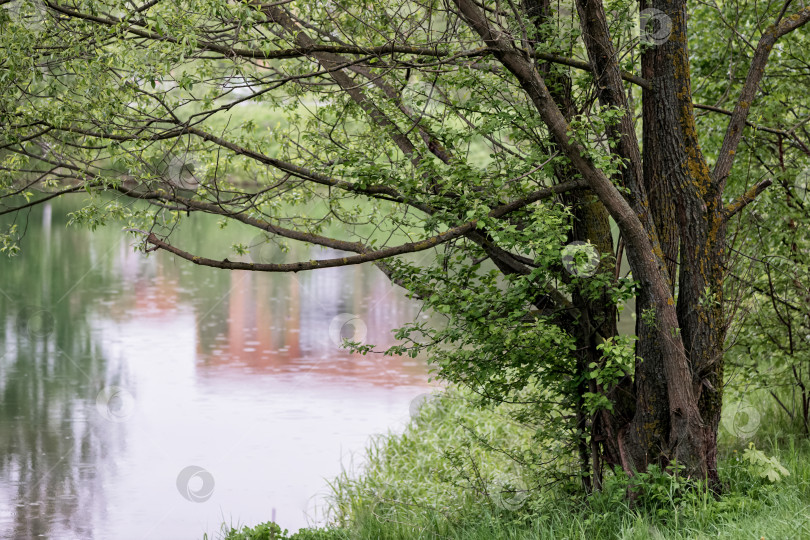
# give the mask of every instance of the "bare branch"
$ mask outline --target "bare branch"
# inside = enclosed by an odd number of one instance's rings
[[[753,186],[737,199],[726,206],[723,212],[725,221],[729,219],[742,210],[746,206],[753,201],[768,187],[773,183],[771,179],[766,179]]]

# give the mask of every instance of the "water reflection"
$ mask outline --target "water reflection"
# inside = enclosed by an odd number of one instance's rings
[[[399,426],[407,419],[409,399],[425,391],[427,376],[423,362],[405,358],[352,355],[336,346],[343,336],[382,345],[391,344],[390,329],[417,315],[416,308],[375,269],[367,267],[338,268],[294,275],[273,275],[201,269],[162,253],[146,257],[135,253],[115,227],[89,232],[64,227],[72,202],[45,206],[15,218],[29,227],[21,257],[0,260],[0,532],[8,538],[197,538],[217,530],[222,520],[250,524],[275,516],[283,526],[293,529],[305,525],[305,512],[312,512],[314,494],[350,460],[350,451],[361,451],[369,435]],[[195,220],[178,233],[177,241],[197,252],[226,257],[231,242],[246,241],[253,233],[236,227],[226,230],[227,239],[211,247],[209,238],[222,236],[215,223]],[[210,474],[214,491],[194,502],[193,494],[205,491],[205,473],[183,475],[191,466]],[[332,256],[321,251],[289,255],[307,258]],[[187,484],[183,493],[178,478]]]

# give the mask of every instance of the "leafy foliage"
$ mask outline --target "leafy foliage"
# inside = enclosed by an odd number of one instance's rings
[[[138,9],[128,0],[70,0],[63,4],[23,1],[15,11],[0,9],[0,211],[20,211],[56,196],[87,191],[91,203],[71,215],[71,223],[95,229],[114,222],[123,225],[144,252],[163,248],[192,263],[238,270],[289,271],[371,262],[445,320],[438,327],[416,322],[397,331],[402,342],[385,353],[429,354],[437,377],[471,390],[483,408],[518,402],[529,406],[500,411],[512,420],[532,427],[534,450],[520,455],[588,488],[593,453],[620,467],[619,432],[637,418],[642,432],[664,424],[641,419],[650,402],[665,416],[690,414],[685,424],[669,417],[671,424],[691,429],[718,421],[722,399],[724,335],[731,324],[736,365],[768,386],[790,384],[800,389],[801,415],[808,430],[808,297],[807,186],[796,181],[808,168],[807,103],[793,99],[809,91],[807,34],[794,31],[807,21],[806,9],[785,17],[789,5],[654,3],[676,34],[662,43],[651,42],[647,21],[628,0],[572,4],[473,2],[332,1],[250,2],[191,0],[146,3]],[[249,261],[251,246],[238,241],[222,260],[171,245],[177,224],[194,211],[244,223],[274,242],[300,242],[341,251],[330,259],[279,265]],[[749,69],[752,44],[795,22],[790,35],[767,47],[772,73],[754,84],[767,99],[739,101],[763,68]],[[660,352],[641,359],[616,326],[616,315],[637,293],[641,301],[639,343]],[[671,437],[668,431],[635,454],[665,466],[671,446],[688,445],[703,432]],[[658,361],[666,379],[647,402],[619,404],[618,386],[634,401],[654,378],[635,376]],[[15,254],[25,227],[15,224],[0,234],[0,251]],[[689,465],[705,469],[713,453],[695,443]],[[743,212],[758,196],[772,177],[776,189]],[[737,163],[728,175],[710,172],[724,163]],[[572,240],[599,249],[592,261],[589,248],[571,248]],[[356,351],[371,352],[374,344],[352,343]]]
[[[783,478],[790,475],[789,471],[773,456],[769,457],[762,451],[755,448],[754,443],[749,443],[749,447],[745,451],[742,458],[747,462],[751,473],[761,478],[767,479],[771,482],[778,482]]]

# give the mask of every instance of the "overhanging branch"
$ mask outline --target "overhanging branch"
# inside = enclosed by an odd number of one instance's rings
[[[347,243],[342,247],[359,253],[355,256],[280,264],[261,264],[229,261],[228,259],[218,260],[197,256],[171,245],[160,239],[153,233],[148,234],[146,241],[158,248],[172,253],[197,265],[230,270],[242,270],[266,272],[295,272],[325,268],[360,264],[381,260],[404,254],[427,250],[451,240],[468,234],[477,228],[479,220],[471,220],[427,239],[372,251],[358,244]],[[585,187],[586,183],[582,179],[539,190],[527,196],[496,208],[488,213],[488,218],[499,218],[539,200],[564,192]],[[290,233],[297,235],[299,240],[333,246],[329,243],[314,241],[298,231],[291,231],[267,224],[255,224],[260,228],[284,236],[294,238]],[[168,195],[165,199],[183,203],[183,199]],[[199,206],[202,203],[191,203]]]

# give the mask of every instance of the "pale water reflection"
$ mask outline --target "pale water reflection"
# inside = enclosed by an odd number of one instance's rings
[[[392,344],[390,330],[419,315],[418,308],[373,267],[354,267],[284,276],[203,269],[161,254],[147,258],[134,252],[115,227],[94,233],[65,227],[67,207],[63,204],[41,208],[15,219],[29,226],[22,256],[0,262],[0,532],[4,538],[197,538],[217,532],[222,521],[251,525],[274,517],[285,528],[296,529],[320,517],[327,481],[360,458],[370,435],[404,427],[411,399],[429,389],[423,360],[349,354],[337,345],[343,337],[365,337],[369,343]],[[218,232],[215,224],[196,221],[176,236],[192,250],[203,251]],[[233,228],[215,256],[225,256],[231,241],[250,241],[251,232]],[[307,258],[330,256],[320,251],[302,255]]]

